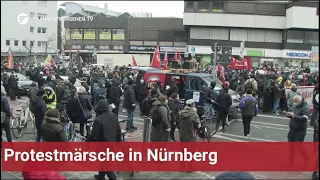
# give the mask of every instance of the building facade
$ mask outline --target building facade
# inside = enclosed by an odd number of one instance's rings
[[[120,15],[124,13],[110,10],[108,8],[108,4],[106,3],[104,3],[104,8],[99,8],[101,7],[87,5],[79,3],[71,2],[66,2],[61,4],[61,6],[63,6],[66,13],[65,15],[69,16],[77,13],[86,16],[93,16],[97,14],[102,13],[108,16],[115,17],[119,16]],[[152,17],[152,13],[142,12],[129,12],[130,15],[134,17]]]
[[[127,12],[117,17],[109,17],[102,13],[93,16],[93,21],[74,22],[66,21],[64,23],[64,35],[65,39],[64,44],[64,52],[66,55],[70,55],[70,51],[73,57],[78,50],[82,57],[89,62],[91,61],[95,52],[98,54],[113,54],[117,53],[136,54],[150,54],[150,59],[157,44],[160,46],[160,50],[162,57],[166,49],[170,58],[173,58],[176,48],[182,55],[186,51],[187,39],[187,33],[184,29],[182,18],[137,18],[130,16]],[[71,16],[81,17],[83,15],[75,14]]]
[[[319,2],[307,3],[306,1],[298,2],[278,2],[258,1],[252,2],[210,1],[185,1],[185,6],[183,19],[183,23],[188,32],[188,53],[192,53],[201,58],[206,58],[213,52],[211,47],[216,41],[220,47],[219,52],[225,55],[217,61],[224,64],[230,64],[230,55],[240,55],[240,44],[243,40],[245,44],[244,55],[251,57],[251,63],[254,68],[266,63],[283,67],[294,66],[307,66],[311,61],[311,52],[312,46],[318,46],[319,42],[319,21],[318,10]]]
[[[33,61],[35,54],[39,61],[43,61],[50,53],[54,58],[57,53],[57,6],[57,2],[53,1],[2,1],[1,4],[1,61],[6,61],[10,48],[15,62],[20,61],[24,62],[29,61]]]

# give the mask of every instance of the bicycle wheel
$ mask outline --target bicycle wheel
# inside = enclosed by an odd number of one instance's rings
[[[13,121],[12,122],[12,133],[15,138],[20,138],[22,136],[23,132],[23,127],[21,125],[21,118],[19,117],[15,117]]]
[[[211,135],[209,133],[207,128],[205,127],[203,128],[204,134],[204,141],[206,138],[208,142],[211,142]]]
[[[75,129],[74,131],[74,125],[70,122],[66,125],[66,129],[68,141],[72,141],[74,137],[74,133]]]
[[[213,123],[213,129],[210,134],[211,137],[217,133],[220,127],[221,123],[220,124],[219,120],[215,120]]]

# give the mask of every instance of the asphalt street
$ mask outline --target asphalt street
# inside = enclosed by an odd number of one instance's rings
[[[289,119],[284,115],[275,116],[271,114],[259,114],[258,116],[253,118],[251,125],[250,139],[248,140],[244,138],[242,120],[234,120],[226,129],[223,133],[221,131],[216,134],[212,140],[214,142],[248,142],[246,141],[255,142],[287,142],[288,125]],[[195,172],[191,173],[169,172],[137,172],[132,179],[212,179],[221,172]],[[310,179],[311,175],[311,172],[250,172],[258,179]],[[139,114],[137,109],[134,116],[134,123],[138,128],[138,130],[128,133],[126,139],[128,141],[142,142],[142,129],[144,121],[142,117]],[[63,174],[69,179],[92,179],[95,172],[64,172]],[[20,172],[1,172],[1,179],[23,179]],[[18,139],[14,139],[14,141],[34,141],[35,139],[32,134],[26,134]],[[313,127],[308,127],[307,135],[304,141],[313,141]],[[10,101],[10,105],[14,110],[19,108],[18,101],[14,102]],[[130,178],[127,172],[119,173],[119,178],[126,179]],[[119,120],[127,118],[125,113],[121,112],[119,114]],[[27,101],[27,97],[22,97],[21,101]],[[178,140],[178,130],[175,135]],[[6,139],[4,134],[1,136]],[[120,125],[124,128],[125,128],[125,125]],[[232,152],[229,153],[232,157]],[[198,141],[202,141],[200,138]]]

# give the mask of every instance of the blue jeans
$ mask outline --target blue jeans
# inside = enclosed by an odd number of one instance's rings
[[[134,127],[133,124],[134,109],[132,110],[127,109],[127,115],[128,119],[126,124],[126,128],[130,128]]]
[[[275,98],[274,100],[273,109],[273,113],[277,113],[277,111],[279,106],[280,98]]]

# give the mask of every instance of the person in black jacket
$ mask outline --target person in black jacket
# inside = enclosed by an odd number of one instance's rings
[[[138,86],[139,88],[138,87],[139,93],[139,98],[140,112],[142,108],[141,105],[144,99],[148,96],[147,91],[148,93],[148,88],[146,84],[143,79],[140,79],[140,85]]]
[[[115,106],[115,108],[111,111],[113,112],[118,116],[119,109],[120,103],[120,98],[123,94],[122,93],[122,89],[120,87],[120,82],[115,79],[112,79],[111,81],[111,85],[109,93],[110,94],[109,97],[109,102],[110,104],[114,104]]]
[[[171,94],[171,97],[169,97],[168,104],[168,105],[170,112],[170,126],[171,124],[170,137],[173,142],[175,142],[175,135],[174,137],[175,129],[178,128],[179,130],[178,115],[181,109],[182,111],[182,106],[180,105],[178,93],[177,94],[176,92]]]
[[[78,91],[75,95],[73,99],[71,99],[68,101],[66,111],[70,119],[73,123],[79,123],[80,125],[80,132],[81,136],[84,136],[84,128],[87,122],[87,120],[92,118],[92,114],[91,109],[92,111],[92,106],[90,96],[86,91],[84,87],[80,86]]]
[[[151,89],[150,94],[150,95],[143,100],[141,105],[140,106],[141,110],[141,114],[142,116],[146,116],[149,117],[150,113],[150,111],[153,106],[152,104],[156,101],[157,101],[158,93],[157,89]]]
[[[2,134],[3,130],[5,131],[7,139],[8,142],[12,142],[12,139],[10,125],[10,118],[13,116],[11,111],[9,103],[7,99],[1,91],[1,112],[7,113],[6,114],[6,118],[4,122],[2,123],[1,124],[1,132]],[[2,142],[2,137],[1,139],[1,144]]]
[[[309,112],[308,103],[299,95],[295,95],[293,98],[293,106],[289,111],[291,112],[287,112],[287,117],[290,118],[289,125],[289,131],[287,137],[289,142],[303,142],[305,138],[307,130],[307,121],[309,117]],[[294,144],[291,145],[294,147],[290,147],[289,158],[290,162],[293,163],[295,155],[295,149]],[[300,146],[297,147],[305,161],[308,161],[308,156],[305,150]]]
[[[229,109],[232,104],[232,99],[229,93],[228,94],[229,88],[229,83],[226,81],[227,82],[223,83],[222,90],[218,96],[216,100],[216,101],[219,105],[219,111],[217,120],[217,124],[220,124],[218,123],[222,122],[222,130],[223,132],[226,124],[226,123],[229,112]],[[219,128],[219,126],[216,126],[216,128]]]
[[[128,132],[131,129],[135,130],[137,129],[133,124],[133,119],[135,108],[135,102],[136,102],[134,90],[133,91],[132,86],[134,81],[130,79],[128,82],[128,86],[127,84],[124,88],[124,99],[123,106],[127,111],[127,115],[128,117],[126,129]]]
[[[206,111],[205,113],[209,115],[205,116],[209,118],[208,119],[212,118],[214,115],[214,107],[213,105],[215,101],[215,98],[219,96],[218,95],[214,90],[215,86],[216,86],[216,82],[214,81],[213,80],[210,84],[209,88],[208,86],[207,88],[204,95],[205,101],[204,106],[205,104]]]
[[[319,83],[317,83],[314,89],[313,94],[313,110],[311,119],[310,124],[312,126],[316,125],[315,124],[315,122],[319,115],[319,103],[316,99],[316,96],[319,95]]]
[[[41,126],[43,122],[45,114],[47,111],[47,107],[44,100],[43,100],[42,96],[45,95],[45,91],[41,89],[39,89],[35,97],[33,98],[31,104],[32,102],[32,107],[31,111],[32,111],[35,117],[35,121],[37,132],[36,142],[40,142],[41,140]]]
[[[173,79],[171,79],[171,81],[169,83],[169,88],[166,93],[167,97],[171,97],[171,94],[175,93],[179,93],[179,89],[177,85]]]
[[[117,115],[112,112],[109,111],[109,105],[106,99],[101,99],[97,104],[95,108],[95,111],[97,114],[96,120],[94,121],[91,134],[88,136],[87,141],[90,142],[121,142],[121,131]],[[95,179],[100,180],[105,179],[105,175],[107,175],[109,179],[117,179],[116,174],[113,172],[99,172],[99,174],[94,176]]]

